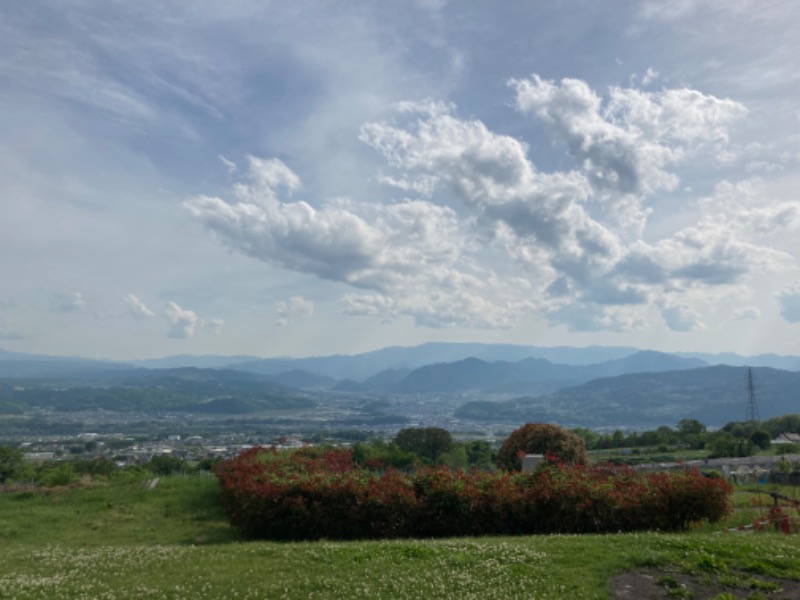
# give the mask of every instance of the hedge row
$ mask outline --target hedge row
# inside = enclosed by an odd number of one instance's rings
[[[215,472],[221,483],[223,507],[232,524],[251,537],[286,540],[313,539],[345,539],[608,532],[644,530],[676,531],[701,520],[720,521],[730,512],[730,486],[721,479],[708,479],[695,470],[667,473],[638,473],[626,468],[596,468],[550,465],[532,473],[475,473],[427,467],[409,474],[390,470],[382,474],[354,467],[349,450],[330,450],[323,453],[309,449],[293,453],[279,453],[272,449],[254,448],[216,466]]]

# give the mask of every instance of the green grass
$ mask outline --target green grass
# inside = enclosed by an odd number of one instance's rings
[[[218,507],[218,487],[213,477],[167,477],[153,491],[142,483],[122,483],[48,492],[0,493],[0,598],[547,598],[606,599],[611,575],[641,565],[723,579],[732,585],[767,585],[759,577],[800,578],[800,537],[771,534],[748,535],[698,532],[676,535],[651,533],[595,536],[565,536],[352,542],[275,543],[243,541],[227,524]]]

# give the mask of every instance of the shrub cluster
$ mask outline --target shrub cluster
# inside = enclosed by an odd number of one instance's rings
[[[391,470],[381,473],[354,467],[350,451],[305,449],[291,454],[265,448],[253,448],[214,467],[221,484],[223,508],[233,525],[250,537],[287,540],[328,538],[345,539],[606,532],[654,529],[668,531],[682,530],[694,521],[718,521],[729,514],[731,487],[721,479],[707,479],[695,470],[672,473],[638,473],[626,468],[592,468],[549,464],[535,473],[469,472],[427,467],[409,474]]]

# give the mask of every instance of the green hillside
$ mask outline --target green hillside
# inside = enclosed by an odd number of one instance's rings
[[[273,543],[244,541],[227,524],[219,508],[217,481],[209,476],[163,478],[153,490],[143,481],[96,484],[88,488],[0,492],[0,596],[20,599],[63,598],[373,598],[377,599],[430,598],[472,598],[605,599],[618,584],[617,575],[635,576],[643,568],[665,597],[692,597],[666,594],[673,582],[705,582],[722,590],[741,592],[737,597],[768,598],[767,592],[781,586],[788,594],[800,589],[800,537],[766,533],[754,535],[705,533],[605,535],[356,542]],[[778,586],[773,577],[785,578]]]

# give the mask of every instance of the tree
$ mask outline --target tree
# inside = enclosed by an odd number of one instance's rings
[[[569,464],[584,464],[588,462],[585,443],[581,437],[556,425],[539,423],[527,423],[510,434],[501,447],[498,453],[497,460],[498,466],[510,470],[521,470],[522,465],[520,454],[537,454],[556,455],[559,460]]]
[[[706,432],[707,430],[706,426],[702,423],[694,419],[684,418],[677,425],[677,430],[682,436],[691,435],[698,435]]]
[[[167,476],[176,473],[186,472],[189,469],[187,463],[182,459],[166,454],[157,454],[152,457],[145,466],[149,470],[156,475],[163,476]]]
[[[18,472],[22,469],[24,460],[22,451],[8,446],[0,446],[0,484],[17,477]]]
[[[469,466],[473,467],[484,468],[493,466],[493,453],[491,443],[481,440],[466,442],[464,446],[466,450]]]
[[[377,440],[369,444],[358,442],[353,445],[352,450],[352,459],[354,464],[361,467],[391,467],[399,469],[407,469],[411,468],[413,464],[419,460],[415,454],[401,450],[395,442],[386,443],[382,440]]]
[[[394,441],[401,450],[408,452],[413,452],[423,459],[436,464],[442,454],[451,450],[453,445],[453,441],[449,432],[441,428],[406,428],[399,431]]]
[[[769,432],[763,429],[759,429],[754,432],[750,437],[750,441],[756,446],[763,450],[769,449],[771,445],[771,436]]]
[[[722,430],[712,433],[708,444],[711,458],[724,457],[740,457],[751,456],[754,452],[754,445],[749,438],[739,438],[730,432]]]

